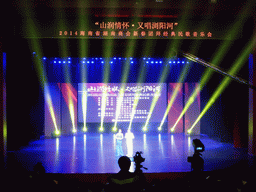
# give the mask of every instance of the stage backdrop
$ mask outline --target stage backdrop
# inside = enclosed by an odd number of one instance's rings
[[[100,123],[104,112],[104,123],[126,122],[129,123],[132,116],[134,123],[145,123],[150,112],[151,116],[148,123],[159,123],[168,121],[168,131],[170,134],[170,129],[176,124],[174,133],[186,133],[200,113],[200,95],[198,91],[195,100],[185,114],[178,119],[185,105],[198,85],[197,83],[169,83],[167,88],[167,83],[140,83],[142,84],[130,83],[125,84],[119,83],[111,83],[107,84],[99,83],[77,83],[73,84],[67,83],[51,83],[45,85],[45,136],[49,137],[53,136],[57,129],[63,135],[69,135],[77,131],[81,131],[82,127],[78,128],[78,124]],[[193,134],[200,134],[200,123],[199,121],[193,130]],[[167,118],[165,114],[168,114]]]

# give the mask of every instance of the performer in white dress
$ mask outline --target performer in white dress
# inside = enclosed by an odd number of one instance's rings
[[[133,155],[133,139],[135,138],[134,135],[130,130],[129,128],[127,132],[125,135],[127,147],[127,155],[128,157],[132,157]]]

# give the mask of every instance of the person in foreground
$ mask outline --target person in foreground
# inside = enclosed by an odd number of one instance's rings
[[[142,174],[139,174],[133,173],[129,171],[131,165],[131,161],[127,156],[123,156],[119,158],[118,162],[120,169],[120,171],[116,174],[112,175],[109,179],[109,183],[107,189],[107,191],[130,191],[128,192],[134,191],[132,192],[142,191],[145,187],[145,180]]]

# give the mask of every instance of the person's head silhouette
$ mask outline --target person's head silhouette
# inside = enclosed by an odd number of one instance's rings
[[[131,160],[126,156],[121,156],[118,161],[119,166],[122,172],[125,171],[125,172],[129,171],[131,164]]]

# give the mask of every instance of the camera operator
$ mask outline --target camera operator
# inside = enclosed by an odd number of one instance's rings
[[[109,179],[109,183],[106,188],[106,191],[116,191],[120,192],[120,191],[124,192],[127,191],[132,192],[130,191],[136,192],[134,191],[139,192],[144,190],[146,186],[146,181],[144,175],[140,172],[136,171],[133,173],[129,171],[131,164],[131,160],[127,156],[123,156],[119,158],[118,162],[120,169],[120,171],[116,174],[112,175]]]

